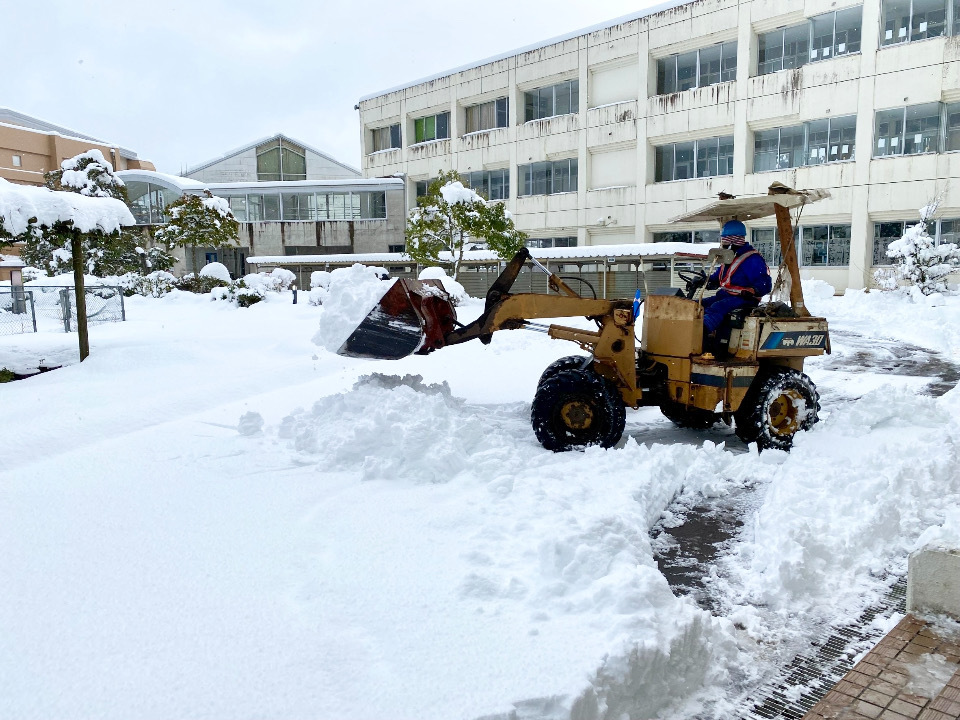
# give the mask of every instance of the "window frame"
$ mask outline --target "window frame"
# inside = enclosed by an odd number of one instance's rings
[[[492,100],[470,105],[464,107],[464,136],[486,132],[497,129],[509,127],[509,97],[503,96]],[[494,124],[489,127],[481,127],[471,130],[471,122],[470,118],[472,110],[478,115],[477,124],[479,126],[483,125],[483,112],[482,107],[493,105]]]
[[[898,240],[902,237],[907,227],[919,224],[921,220],[891,220],[889,221],[874,221],[873,252],[873,267],[883,267],[895,265],[894,261],[886,255],[886,250],[893,241]],[[960,243],[960,238],[949,240],[943,240],[943,223],[953,223],[956,227],[955,233],[960,233],[960,217],[942,217],[927,221],[928,232],[934,239],[934,245],[938,247],[941,243],[948,242]],[[900,224],[899,235],[891,236],[882,253],[877,252],[877,241],[880,237],[878,232],[881,225]],[[877,264],[878,257],[887,262]]]
[[[862,49],[863,21],[863,4],[826,12],[809,18],[802,22],[784,26],[762,33],[757,33],[757,41],[756,76],[767,75],[787,69],[795,69],[814,62],[820,62],[848,55],[859,54]],[[860,13],[859,30],[859,36],[855,49],[838,52],[837,31],[837,16],[843,13],[847,13],[858,8]],[[786,37],[787,31],[796,30],[806,26],[806,56],[805,60],[789,67],[784,66],[787,44]],[[780,49],[779,68],[763,70],[762,65],[773,62],[770,58],[761,62],[760,57],[763,37],[774,35],[780,33]],[[822,21],[831,18],[831,42],[828,55],[821,53],[822,48],[817,51],[818,57],[814,57],[815,28],[817,21]],[[843,45],[850,46],[851,42],[847,41]],[[795,57],[799,54],[794,52]]]
[[[873,128],[873,145],[871,159],[875,160],[881,158],[939,154],[945,152],[947,137],[947,107],[956,105],[960,111],[960,103],[952,103],[934,102],[875,110]],[[911,108],[919,108],[938,105],[938,111],[936,115],[938,124],[935,147],[933,150],[927,150],[920,152],[906,152],[906,148],[908,136],[907,127],[909,119],[907,113]],[[887,133],[880,135],[879,130],[879,119],[882,113],[891,117],[898,111],[900,112],[900,130],[896,138]],[[886,143],[888,139],[897,139],[898,152],[894,153],[886,151],[882,154],[878,154],[879,142],[883,140],[885,150],[889,147]],[[913,132],[914,137],[924,135],[922,131],[919,133]],[[928,115],[923,117],[929,118],[934,116]]]
[[[413,119],[414,127],[414,141],[411,146],[450,139],[450,110],[430,114]],[[426,137],[428,121],[432,121],[432,131],[433,137]],[[446,134],[441,136],[441,126],[445,129]]]
[[[738,41],[734,39],[709,45],[684,53],[676,53],[656,60],[657,66],[657,88],[656,95],[666,95],[685,91],[689,89],[695,89],[736,81],[738,49]],[[719,73],[720,79],[715,82],[701,83],[702,65],[701,52],[720,48]],[[695,83],[689,88],[679,90],[678,66],[680,57],[696,52],[695,71]],[[661,76],[661,68],[668,69],[666,63],[671,61],[673,65],[673,90],[665,90],[665,85],[661,85],[661,78],[665,82],[667,75],[665,71]],[[734,61],[732,68],[725,68],[724,63],[725,58],[724,49],[728,46],[733,46],[732,55]],[[723,78],[724,74],[732,72],[733,77]]]
[[[571,79],[550,85],[524,91],[524,123],[547,119],[553,117],[559,117],[565,115],[580,114],[579,79]],[[570,105],[569,112],[557,113],[557,89],[567,85]],[[550,105],[550,113],[538,115],[543,103],[542,95],[549,91],[550,95],[549,101]]]
[[[462,178],[465,186],[481,193],[486,191],[486,199],[492,201],[505,201],[510,199],[510,168],[499,168],[497,169],[483,170],[461,173]],[[494,185],[493,181],[495,177],[499,180],[498,186],[500,190],[496,197],[493,191]],[[474,185],[474,176],[480,176],[480,187]]]
[[[850,266],[850,246],[852,239],[852,223],[813,223],[802,225],[797,228],[795,234],[795,244],[799,266],[807,268],[838,268]],[[769,267],[778,267],[782,262],[778,228],[769,226],[751,228],[750,240],[753,247],[763,256]],[[814,242],[825,242],[824,253],[825,263],[805,263],[806,248],[804,239],[807,232],[826,228],[826,237],[822,240],[814,238]],[[835,253],[846,259],[846,263],[831,262],[831,256]],[[773,245],[773,256],[764,253],[764,246],[771,241]],[[757,238],[758,233],[772,233],[771,237]],[[838,240],[842,248],[845,240],[845,249],[838,249],[834,246]],[[846,237],[841,236],[839,232],[842,228]]]
[[[817,166],[827,164],[854,161],[856,148],[856,115],[841,115],[807,121],[798,125],[793,125],[771,128],[766,130],[754,131],[753,173],[779,171],[802,167]],[[849,157],[834,160],[830,159],[830,151],[834,129],[834,123],[843,120],[848,120],[853,117],[854,138],[850,144]],[[757,170],[757,136],[761,133],[768,133],[777,130],[777,167]],[[801,128],[803,132],[803,144],[800,154],[801,163],[784,166],[780,166],[779,161],[784,155],[782,141],[784,130],[795,130]],[[811,154],[811,127],[816,124],[827,122],[825,160],[821,162],[810,162]]]
[[[885,34],[887,30],[884,22],[885,16],[885,10],[888,0],[881,0],[878,22],[879,41],[878,50],[916,42],[920,42],[938,37],[950,37],[960,33],[960,0],[943,0],[944,8],[943,32],[937,35],[929,36],[926,28],[920,32],[924,33],[924,37],[914,38],[913,22],[915,17],[914,5],[917,0],[900,0],[909,3],[909,12],[907,19],[906,32],[901,40],[893,39],[893,29],[888,30],[891,34],[891,39],[888,43]]]
[[[518,197],[527,197],[575,193],[579,191],[578,157],[573,157],[560,160],[534,162],[518,166]],[[566,166],[566,179],[567,189],[555,189],[558,168],[562,170],[564,165]],[[537,192],[537,186],[543,184],[544,192]]]
[[[724,177],[733,175],[734,141],[734,135],[724,135],[690,141],[683,141],[654,146],[655,165],[654,170],[654,183],[682,181],[715,177]],[[699,170],[701,163],[701,145],[712,142],[716,144],[717,150],[717,174],[700,174]],[[660,178],[662,165],[661,160],[661,153],[668,147],[672,149],[670,166],[672,170],[672,177],[668,179]],[[677,163],[677,146],[683,146],[683,152],[687,153],[687,147],[692,145],[692,159]],[[677,167],[690,167],[692,174],[688,177],[677,177]],[[721,161],[727,165],[729,172],[720,172]],[[729,152],[721,155],[721,148],[729,144]]]
[[[384,152],[402,147],[401,124],[398,122],[393,124],[371,129],[371,142],[372,148],[371,153]],[[387,146],[379,147],[377,140],[378,134],[386,135],[389,143]]]

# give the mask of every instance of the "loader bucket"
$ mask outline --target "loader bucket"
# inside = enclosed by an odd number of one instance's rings
[[[420,281],[402,277],[396,281],[373,309],[341,346],[337,352],[341,355],[352,357],[378,359],[400,359],[414,353],[425,354],[444,346],[446,334],[455,328],[456,314],[449,295],[443,291],[441,284],[435,280]]]

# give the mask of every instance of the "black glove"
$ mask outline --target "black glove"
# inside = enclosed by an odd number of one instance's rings
[[[711,276],[706,282],[706,289],[711,290],[718,289],[720,286],[719,279],[715,276]]]

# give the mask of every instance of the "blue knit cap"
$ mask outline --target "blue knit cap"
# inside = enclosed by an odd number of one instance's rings
[[[735,245],[743,245],[746,241],[746,226],[741,222],[736,220],[732,220],[725,223],[721,232],[721,241],[725,241]]]

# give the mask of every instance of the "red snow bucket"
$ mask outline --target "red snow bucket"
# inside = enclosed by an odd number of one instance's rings
[[[456,313],[450,298],[438,280],[421,281],[400,277],[391,287],[374,308],[336,352],[343,356],[377,359],[399,359],[414,353],[427,354],[445,345],[445,335],[455,329]]]

